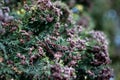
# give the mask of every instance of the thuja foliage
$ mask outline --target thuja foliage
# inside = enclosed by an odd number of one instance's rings
[[[37,0],[34,5],[29,5],[25,4],[25,12],[24,16],[18,19],[16,19],[9,15],[9,9],[4,7],[0,9],[0,79],[3,80],[8,80],[12,79],[17,80],[109,80],[112,75],[111,70],[108,66],[110,62],[110,60],[108,52],[108,42],[103,32],[87,29],[79,25],[76,25],[72,18],[72,14],[68,8],[65,4],[58,1],[56,2],[52,2],[49,0]]]

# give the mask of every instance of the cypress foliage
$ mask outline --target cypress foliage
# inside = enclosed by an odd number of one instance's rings
[[[1,24],[0,29],[0,59],[2,59],[0,62],[0,79],[5,80],[13,79],[18,80],[109,80],[112,75],[111,70],[108,66],[110,62],[110,60],[108,52],[108,40],[107,40],[105,35],[103,32],[86,29],[80,25],[76,25],[74,20],[72,18],[72,14],[68,8],[65,4],[58,1],[56,2],[52,2],[49,0],[39,0],[33,5],[25,5],[25,12],[24,16],[19,19],[13,18],[12,16],[8,15],[10,11],[4,11],[7,9],[0,9],[1,13],[0,14],[0,20]]]

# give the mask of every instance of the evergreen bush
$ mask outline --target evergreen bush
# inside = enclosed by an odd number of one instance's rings
[[[0,11],[0,79],[3,80],[36,80],[109,80],[112,75],[112,72],[108,65],[111,62],[109,57],[108,50],[108,41],[104,33],[99,31],[95,31],[90,29],[87,29],[79,25],[76,25],[74,20],[72,18],[72,14],[68,7],[65,4],[58,1],[54,2],[52,2],[49,0],[39,0],[33,5],[25,5],[25,12],[24,16],[18,19],[15,18],[9,15],[9,11],[8,8],[1,8]]]

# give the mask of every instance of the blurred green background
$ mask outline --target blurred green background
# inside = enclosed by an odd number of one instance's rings
[[[120,80],[120,0],[62,0],[64,2],[69,6],[71,10],[74,14],[73,13],[74,18],[77,22],[76,24],[82,25],[83,26],[87,28],[94,28],[95,30],[99,30],[104,31],[107,35],[110,43],[109,47],[109,51],[110,55],[112,61],[111,66],[113,68],[114,72],[114,78],[110,80]],[[24,4],[27,3],[31,3],[31,1],[36,1],[34,0],[0,0],[2,4],[3,2],[4,4],[4,6],[9,6],[13,13],[14,14],[16,13],[22,16],[24,12],[23,7]],[[55,1],[57,1],[56,0],[52,0]],[[58,0],[59,1],[61,0]]]

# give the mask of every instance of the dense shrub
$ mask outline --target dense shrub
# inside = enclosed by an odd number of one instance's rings
[[[24,16],[19,19],[16,19],[11,16],[8,15],[9,11],[5,8],[0,9],[0,25],[1,23],[0,30],[0,79],[5,80],[13,79],[18,80],[110,80],[108,79],[112,76],[111,73],[111,69],[107,66],[110,62],[108,51],[108,42],[103,32],[86,29],[79,25],[76,25],[72,18],[72,14],[64,3],[58,2],[52,2],[49,0],[39,0],[33,5],[29,5],[29,7],[26,3],[25,8],[26,12],[25,12]]]

